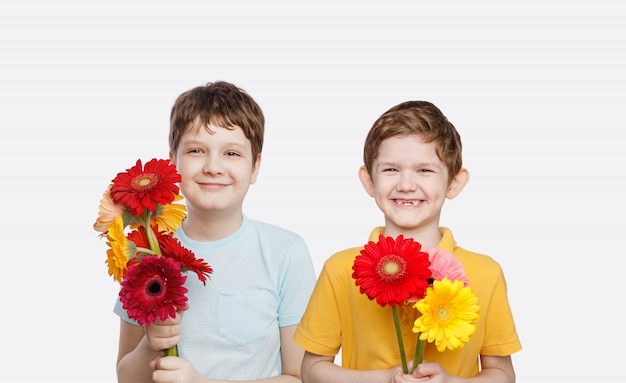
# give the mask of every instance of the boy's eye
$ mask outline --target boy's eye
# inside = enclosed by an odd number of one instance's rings
[[[228,151],[226,154],[228,155],[226,156],[237,156],[240,155],[236,152],[232,151]]]
[[[387,168],[383,169],[383,172],[394,172],[399,171],[395,168]]]
[[[189,149],[188,152],[191,153],[200,153],[200,149],[194,148],[196,149]]]

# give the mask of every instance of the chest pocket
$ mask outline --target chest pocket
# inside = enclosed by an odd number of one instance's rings
[[[277,302],[268,291],[258,290],[232,290],[234,291],[222,292],[218,298],[218,332],[220,336],[229,341],[239,345],[249,343],[262,337],[273,333],[278,330],[277,315]]]

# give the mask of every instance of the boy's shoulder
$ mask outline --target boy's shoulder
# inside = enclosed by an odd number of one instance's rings
[[[364,240],[362,245],[345,248],[336,252],[326,259],[325,264],[325,268],[330,272],[340,272],[348,270],[351,275],[352,271],[352,267],[356,258],[364,248],[369,241],[375,241],[378,237],[378,236],[384,232],[384,227],[380,226],[376,226],[370,233],[368,239]]]
[[[337,252],[330,256],[324,263],[324,268],[330,277],[339,275],[343,276],[346,272],[347,274],[352,275],[352,267],[356,258],[364,247],[364,245],[358,246],[344,249]]]
[[[454,250],[454,256],[463,264],[468,275],[479,275],[483,278],[488,278],[488,276],[497,277],[503,273],[500,263],[490,256],[465,249],[457,246]]]
[[[465,248],[458,245],[450,229],[446,227],[441,227],[440,230],[442,237],[438,247],[440,247],[444,250],[450,252],[463,263],[468,263],[482,267],[499,267],[499,264],[491,256],[473,251],[468,250]]]
[[[454,249],[454,255],[458,257],[469,258],[481,262],[492,263],[496,262],[495,259],[488,255],[474,251],[469,250],[463,247],[457,245]]]

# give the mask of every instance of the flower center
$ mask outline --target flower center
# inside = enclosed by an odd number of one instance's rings
[[[399,272],[400,266],[395,262],[388,262],[384,265],[383,270],[386,274],[395,274]]]
[[[165,287],[163,281],[160,277],[155,275],[146,282],[145,287],[145,292],[147,297],[154,298],[158,298],[165,293]]]
[[[148,291],[152,294],[158,294],[161,290],[161,286],[159,283],[153,282],[148,287]]]
[[[142,190],[147,190],[151,189],[156,182],[157,178],[155,174],[149,174],[145,173],[137,177],[133,180],[133,185],[135,189]]]
[[[401,257],[394,254],[390,254],[381,258],[377,267],[378,273],[377,273],[380,279],[387,282],[403,278],[406,273],[406,261]]]
[[[451,317],[449,308],[445,306],[440,306],[442,307],[439,307],[436,313],[437,319],[441,321],[446,321]]]

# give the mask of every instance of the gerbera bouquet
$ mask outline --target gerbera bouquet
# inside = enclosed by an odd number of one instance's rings
[[[413,369],[422,362],[425,343],[434,341],[439,351],[461,347],[475,331],[474,323],[478,316],[477,298],[472,293],[462,264],[452,255],[440,249],[426,249],[418,242],[400,235],[395,238],[380,235],[378,242],[369,241],[354,260],[352,276],[361,293],[366,295],[384,308],[388,303],[391,307],[399,346],[403,372],[407,375],[408,369],[396,306],[412,303],[422,315],[414,322],[413,332],[418,333],[418,338],[415,349]]]
[[[108,273],[121,285],[120,300],[129,317],[146,326],[155,322],[157,318],[165,320],[176,315],[176,310],[185,307],[187,302],[185,282],[187,277],[181,273],[191,270],[206,286],[206,280],[214,270],[202,259],[196,259],[192,251],[184,247],[173,235],[187,214],[185,205],[177,203],[184,198],[179,193],[178,183],[181,179],[174,165],[167,160],[152,159],[142,167],[141,160],[137,160],[136,165],[117,174],[104,193],[100,202],[98,217],[93,226],[96,231],[101,232],[100,237],[106,237],[108,246],[106,263],[108,267]],[[164,355],[178,355],[177,346],[164,351]]]

